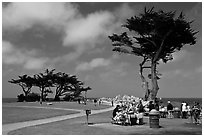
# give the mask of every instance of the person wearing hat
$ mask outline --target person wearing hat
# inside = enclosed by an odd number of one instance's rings
[[[166,118],[173,118],[173,106],[170,101],[166,102],[168,103],[167,106],[168,117]]]

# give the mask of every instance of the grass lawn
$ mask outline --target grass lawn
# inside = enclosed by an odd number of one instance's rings
[[[40,106],[39,102],[18,102],[14,103],[3,103],[3,105],[16,106],[34,106],[47,107],[62,108],[77,109],[83,110],[86,109],[90,109],[95,110],[102,109],[110,107],[109,105],[103,105],[103,104],[99,106],[97,103],[96,107],[92,102],[88,102],[87,105],[81,104],[76,103],[78,102],[52,102],[51,101],[52,105],[47,105],[47,102],[43,102],[42,106],[41,104]]]
[[[95,110],[100,109],[102,109],[110,107],[111,106],[105,105],[96,105],[96,106],[92,103],[87,103],[87,105],[81,104],[76,103],[78,102],[51,102],[54,104],[50,105],[47,105],[46,101],[45,103],[44,101],[42,105],[39,104],[39,102],[18,102],[14,103],[3,103],[2,112],[2,123],[5,124],[11,123],[22,122],[30,120],[35,120],[39,119],[52,117],[57,116],[66,115],[75,113],[79,113],[78,112],[67,110],[56,110],[52,109],[34,108],[28,108],[22,107],[22,108],[19,106],[33,106],[42,107],[59,108],[78,109],[80,110],[89,109]],[[8,106],[10,107],[5,107]],[[20,107],[15,107],[18,106]]]
[[[46,109],[36,108],[29,108],[11,107],[2,107],[2,124],[14,123],[18,122],[22,122],[31,120],[35,120],[39,119],[52,117],[56,116],[65,115],[77,113],[79,113],[75,111],[59,110]]]
[[[161,134],[166,135],[185,134],[189,135],[198,134],[202,134],[202,127],[200,124],[199,126],[192,124],[188,124],[187,125],[186,120],[178,119],[160,119],[160,124],[162,127],[158,129],[154,129],[150,128],[149,127],[148,117],[144,119],[145,125],[126,126],[114,125],[110,123],[111,119],[112,112],[110,110],[109,112],[99,113],[101,114],[90,115],[89,120],[90,125],[86,125],[86,117],[82,117],[51,123],[37,126],[29,127],[10,132],[9,134],[20,135],[37,135],[35,134],[42,135],[132,135],[136,134],[141,135]]]

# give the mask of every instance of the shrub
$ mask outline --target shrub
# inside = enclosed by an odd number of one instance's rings
[[[60,97],[58,96],[57,95],[54,99],[54,101],[60,101]]]
[[[18,98],[18,102],[22,102],[26,99],[25,98],[24,94],[20,94],[16,97]]]
[[[63,98],[64,101],[71,101],[72,99],[73,98],[69,95],[65,95]]]
[[[40,95],[37,93],[29,93],[26,98],[26,101],[31,102],[40,101]]]

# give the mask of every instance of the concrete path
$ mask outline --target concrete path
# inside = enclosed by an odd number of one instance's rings
[[[29,121],[14,123],[2,125],[2,134],[5,135],[9,133],[11,131],[27,127],[32,126],[40,125],[54,122],[65,120],[78,117],[84,116],[86,115],[84,110],[72,109],[58,108],[42,107],[33,107],[34,108],[38,108],[55,109],[68,110],[79,111],[79,113],[73,114],[68,115],[60,116],[49,118],[42,119]],[[114,107],[112,107],[108,108],[99,110],[93,110],[91,111],[91,115],[100,113],[110,111],[114,109]],[[24,107],[28,107],[28,106],[21,106]],[[29,108],[31,108],[31,106],[29,106]]]

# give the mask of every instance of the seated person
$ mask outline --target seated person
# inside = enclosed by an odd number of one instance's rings
[[[115,109],[114,109],[112,114],[113,118],[115,117],[120,110],[119,111],[120,106],[118,104]]]
[[[134,114],[134,106],[131,104],[130,103],[128,110],[129,115],[130,114]]]

